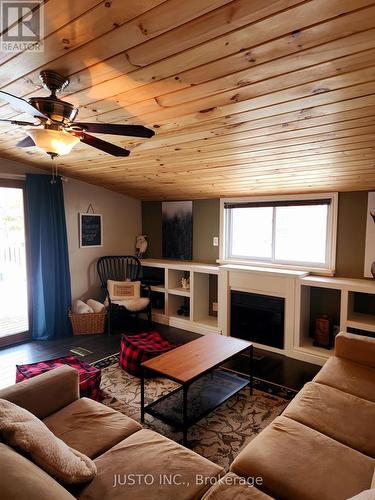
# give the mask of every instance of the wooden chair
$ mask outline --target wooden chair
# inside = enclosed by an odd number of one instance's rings
[[[107,280],[122,281],[140,281],[142,274],[142,268],[140,260],[133,256],[104,256],[99,258],[97,265],[97,270],[101,283],[101,287],[105,292],[108,303],[108,332],[110,335],[113,319],[120,320],[122,316],[133,315],[137,318],[139,314],[143,313],[147,314],[148,321],[151,323],[152,312],[151,307],[151,290],[149,286],[141,283],[141,297],[148,298],[147,306],[143,306],[138,310],[129,310],[123,305],[114,304],[111,300],[107,287]]]

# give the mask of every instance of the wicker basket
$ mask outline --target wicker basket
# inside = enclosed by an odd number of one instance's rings
[[[90,313],[76,314],[69,311],[68,315],[71,321],[73,332],[74,335],[95,334],[102,334],[105,330],[105,326],[106,312],[94,313]]]

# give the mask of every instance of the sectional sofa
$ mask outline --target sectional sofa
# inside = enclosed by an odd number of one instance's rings
[[[197,499],[214,500],[271,499],[341,500],[352,497],[370,488],[374,488],[375,444],[375,339],[351,334],[339,334],[336,339],[335,355],[330,358],[314,380],[306,385],[283,412],[238,455],[227,474],[221,467],[159,434],[141,427],[137,422],[101,404],[85,398],[79,398],[78,374],[74,369],[65,366],[0,391],[0,397],[27,409],[44,421],[48,428],[70,446],[94,459],[98,472],[97,477],[88,484],[68,489],[56,481],[27,458],[5,444],[0,442],[0,495],[2,500],[40,500],[97,499],[174,500]]]

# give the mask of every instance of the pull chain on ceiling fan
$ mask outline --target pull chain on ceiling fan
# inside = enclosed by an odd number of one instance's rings
[[[0,90],[0,99],[4,100],[13,108],[21,113],[26,113],[39,120],[37,123],[13,120],[0,120],[2,122],[25,127],[33,127],[26,130],[28,136],[17,143],[17,147],[24,148],[36,146],[51,157],[69,154],[75,145],[81,142],[95,148],[117,157],[128,157],[131,151],[98,138],[89,133],[94,133],[149,138],[154,135],[155,131],[140,125],[135,125],[75,122],[79,110],[70,103],[56,97],[56,93],[61,92],[69,83],[69,79],[54,71],[45,70],[39,74],[44,87],[52,93],[47,97],[32,97],[27,100]]]

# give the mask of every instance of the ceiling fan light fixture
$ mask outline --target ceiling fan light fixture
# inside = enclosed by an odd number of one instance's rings
[[[37,147],[49,155],[58,156],[69,154],[75,145],[81,142],[79,138],[64,131],[45,129],[29,129],[27,132],[34,142]]]

